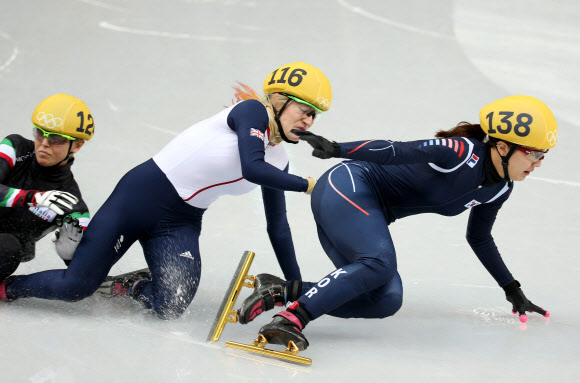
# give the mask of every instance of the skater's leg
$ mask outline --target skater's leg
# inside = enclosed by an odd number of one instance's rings
[[[147,308],[153,310],[160,318],[169,319],[181,316],[193,300],[200,282],[201,270],[201,259],[199,249],[199,237],[201,229],[201,217],[204,210],[194,208],[183,203],[182,209],[189,212],[190,216],[184,215],[181,211],[181,217],[167,216],[160,223],[152,235],[142,240],[141,244],[152,276],[152,281],[142,281],[135,286],[131,296],[144,303]]]
[[[328,315],[344,318],[382,318],[390,316],[397,312],[401,306],[403,293],[401,280],[399,274],[395,272],[395,276],[386,284],[352,299],[338,308],[328,313]],[[346,259],[332,243],[320,225],[317,224],[319,240],[326,253],[337,268],[343,267],[349,263]],[[316,287],[316,283],[308,282],[303,282],[301,295],[306,293],[314,287]]]
[[[2,281],[12,274],[18,267],[21,261],[22,255],[22,246],[18,238],[12,234],[8,233],[0,233],[0,281]]]
[[[284,311],[276,315],[271,323],[263,327],[259,332],[269,340],[282,345],[290,340],[300,342],[305,349],[309,345],[301,331],[310,321],[326,314],[334,312],[349,302],[366,294],[376,294],[375,290],[391,282],[397,273],[396,268],[396,256],[393,243],[388,230],[388,223],[374,192],[365,182],[361,169],[353,165],[341,164],[325,173],[317,183],[311,198],[312,208],[322,244],[337,269],[315,284],[303,283],[304,294]],[[386,315],[399,307],[383,298],[380,303],[386,306],[379,314],[376,310],[373,315]],[[356,300],[353,307],[346,306],[343,310],[335,312],[342,315],[354,315],[349,311],[357,309]],[[363,315],[368,315],[368,302],[365,298],[359,305]]]
[[[345,303],[336,309],[326,314],[342,318],[385,318],[393,315],[399,310],[402,305],[403,299],[403,291],[401,279],[397,272],[394,277],[386,284],[376,289],[361,295]]]
[[[6,287],[8,298],[13,299],[27,297],[73,301],[82,299],[93,293],[105,279],[110,269],[139,237],[158,221],[159,217],[164,213],[164,208],[160,203],[160,196],[171,192],[177,194],[165,176],[151,160],[132,170],[123,177],[111,195],[89,224],[67,270],[51,270],[24,276],[14,276]]]
[[[367,184],[361,169],[356,166],[345,164],[341,164],[324,174],[312,195],[312,209],[319,228],[323,245],[331,258],[339,267],[308,289],[303,287],[304,295],[298,300],[311,315],[311,320],[331,312],[350,301],[389,283],[396,274],[396,254],[382,207],[376,197],[375,193]]]

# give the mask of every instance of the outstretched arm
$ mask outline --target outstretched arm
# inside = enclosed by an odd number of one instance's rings
[[[262,187],[262,193],[267,223],[267,231],[273,248],[279,264],[286,280],[301,280],[301,273],[297,262],[290,228],[287,220],[285,196],[283,191]]]
[[[460,138],[438,139],[431,139],[405,142],[386,140],[371,140],[340,143],[332,142],[323,137],[307,131],[293,130],[292,132],[301,138],[300,140],[305,141],[313,147],[313,156],[324,159],[335,157],[371,162],[379,164],[390,165],[425,163],[433,163],[439,165],[455,166],[460,162],[465,161],[469,151],[470,142]]]
[[[512,304],[512,313],[519,313],[521,323],[527,321],[526,311],[539,313],[547,317],[550,315],[547,311],[535,305],[527,299],[520,287],[520,283],[511,274],[504,262],[496,246],[493,238],[491,232],[497,213],[503,201],[498,201],[498,204],[480,205],[471,209],[467,232],[467,240],[480,261],[503,289],[506,296],[506,300]]]

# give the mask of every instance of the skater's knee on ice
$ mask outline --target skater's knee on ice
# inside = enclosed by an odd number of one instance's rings
[[[380,319],[389,317],[394,315],[402,307],[403,299],[402,295],[398,294],[388,294],[380,303],[380,308],[377,314],[378,314],[377,318]]]
[[[187,307],[185,307],[170,305],[172,306],[166,306],[154,308],[154,310],[157,315],[160,319],[168,320],[172,320],[177,319],[183,315]]]

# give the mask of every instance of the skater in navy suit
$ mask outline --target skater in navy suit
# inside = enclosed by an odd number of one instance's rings
[[[401,279],[397,271],[396,251],[389,230],[389,225],[398,219],[417,214],[434,213],[445,216],[455,216],[470,211],[466,238],[477,257],[506,294],[507,300],[512,303],[514,312],[519,312],[521,321],[526,322],[526,310],[549,316],[548,312],[533,304],[527,299],[502,259],[491,233],[498,212],[513,191],[514,181],[522,181],[541,165],[546,153],[556,145],[558,132],[555,119],[548,107],[537,99],[526,96],[513,96],[496,101],[484,107],[480,113],[480,124],[461,123],[451,130],[438,132],[434,138],[407,142],[373,140],[344,143],[332,142],[309,132],[295,132],[314,148],[313,155],[322,159],[336,157],[351,159],[331,168],[319,179],[312,195],[311,204],[321,245],[336,268],[317,282],[286,281],[272,276],[245,301],[240,312],[240,323],[247,323],[276,304],[292,303],[259,331],[272,343],[287,344],[291,339],[302,350],[309,345],[302,332],[307,323],[325,314],[343,318],[384,318],[395,314],[402,306],[403,294]]]

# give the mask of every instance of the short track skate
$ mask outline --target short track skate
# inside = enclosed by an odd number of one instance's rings
[[[253,288],[254,286],[255,277],[248,274],[249,270],[255,255],[256,254],[250,251],[245,251],[242,257],[231,281],[228,289],[224,296],[219,310],[208,336],[207,341],[210,342],[217,342],[220,338],[223,331],[227,323],[238,323],[238,315],[237,310],[232,310],[243,287]]]
[[[296,355],[299,353],[299,349],[294,342],[290,341],[287,347],[284,351],[277,351],[264,348],[268,344],[268,340],[261,333],[251,345],[243,344],[235,342],[226,342],[226,346],[233,348],[251,352],[292,362],[309,365],[312,365],[312,359],[307,358]]]

